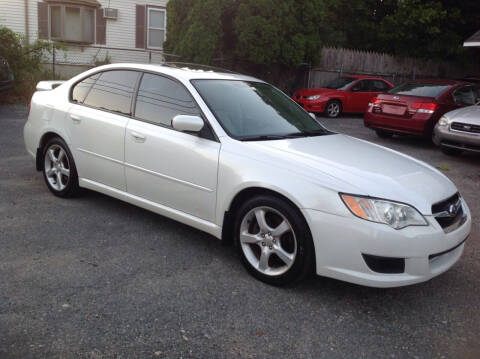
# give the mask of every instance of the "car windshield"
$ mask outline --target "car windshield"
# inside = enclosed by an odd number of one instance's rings
[[[357,80],[355,78],[347,77],[340,77],[330,82],[324,87],[330,89],[345,90],[354,82]]]
[[[261,82],[230,80],[192,80],[193,84],[222,126],[230,136],[236,139],[245,141],[252,140],[269,140],[298,137],[317,136],[330,133],[324,128],[305,111],[283,93],[272,86]]]
[[[438,96],[450,87],[450,85],[442,84],[428,83],[406,82],[394,88],[389,91],[390,94],[397,94],[414,96],[431,97],[436,97]]]

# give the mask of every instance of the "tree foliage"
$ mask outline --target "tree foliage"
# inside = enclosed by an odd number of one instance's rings
[[[327,13],[326,20],[322,25],[322,34],[326,42],[336,46],[385,52],[402,56],[413,56],[425,58],[450,59],[458,59],[466,51],[462,48],[463,40],[478,30],[480,23],[480,0],[384,0],[359,1],[343,0],[326,0]]]
[[[296,66],[304,62],[312,62],[317,61],[321,44],[319,23],[323,16],[323,0],[285,0],[281,1],[267,0],[170,0],[167,9],[169,15],[168,30],[168,39],[165,45],[167,50],[181,56],[183,60],[211,64],[215,58],[235,59],[255,65],[274,64]]]
[[[14,94],[25,100],[29,99],[37,82],[46,75],[41,66],[44,56],[46,52],[51,52],[53,44],[43,41],[37,41],[31,44],[27,44],[24,37],[5,27],[0,27],[0,57],[7,60],[15,78],[14,87]]]

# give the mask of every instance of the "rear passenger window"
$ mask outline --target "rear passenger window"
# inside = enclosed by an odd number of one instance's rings
[[[176,115],[195,115],[200,116],[200,111],[192,97],[182,85],[174,81],[162,76],[145,73],[143,76],[138,93],[135,110],[135,117],[141,120],[166,126],[171,126],[172,120]]]
[[[107,71],[102,73],[95,83],[84,101],[84,104],[103,110],[106,110],[122,114],[129,115],[131,114],[131,104],[133,93],[135,88],[139,73],[134,71],[120,71]]]
[[[92,86],[99,77],[101,75],[98,73],[94,75],[87,78],[80,82],[73,88],[72,95],[72,100],[75,102],[79,103],[83,103],[83,102],[85,98]]]
[[[390,87],[386,82],[379,80],[372,80],[371,83],[371,91],[374,92],[381,92],[386,91],[390,89]]]

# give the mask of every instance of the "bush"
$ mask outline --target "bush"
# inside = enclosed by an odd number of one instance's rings
[[[47,52],[51,52],[53,44],[43,41],[37,41],[31,44],[27,44],[24,37],[5,27],[0,27],[0,56],[7,60],[14,75],[14,88],[6,96],[2,94],[0,101],[4,102],[28,102],[35,90],[36,85],[39,81],[52,78],[51,72],[42,69],[42,63]]]

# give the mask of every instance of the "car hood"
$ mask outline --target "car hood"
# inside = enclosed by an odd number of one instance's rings
[[[455,185],[444,175],[434,168],[420,161],[395,151],[368,142],[344,135],[335,134],[331,135],[271,141],[262,141],[249,143],[266,153],[279,159],[275,163],[283,163],[288,166],[289,171],[307,173],[315,178],[321,183],[323,177],[334,177],[339,187],[331,189],[341,192],[348,192],[407,203],[415,207],[423,214],[427,215],[431,214],[431,205],[445,199],[457,192]]]
[[[480,125],[480,105],[474,105],[455,110],[450,112],[445,115],[451,122],[456,121],[469,124]]]

